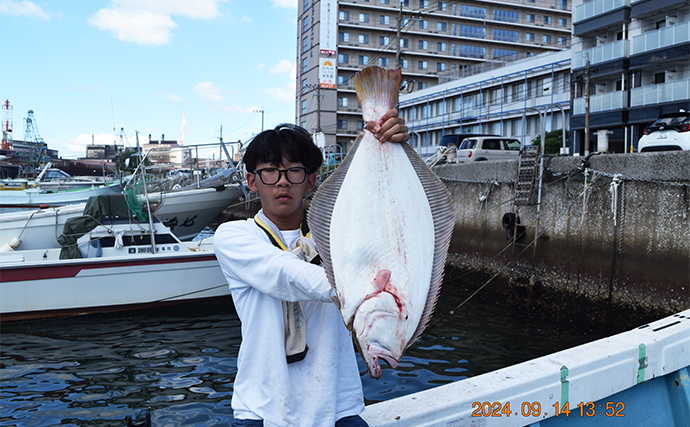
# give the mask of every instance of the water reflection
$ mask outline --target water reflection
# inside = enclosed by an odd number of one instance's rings
[[[124,426],[127,414],[142,420],[145,411],[150,409],[154,426],[205,426],[228,425],[232,419],[231,401],[240,337],[240,324],[229,299],[210,305],[188,306],[150,313],[121,313],[93,315],[46,321],[36,321],[2,325],[2,346],[0,352],[0,384],[1,426],[59,425],[66,426]],[[501,304],[473,301],[442,322],[429,328],[407,352],[396,370],[384,365],[380,381],[371,379],[362,360],[358,358],[367,403],[382,401],[477,375],[588,341],[595,337],[572,331],[547,320],[532,319]],[[455,306],[456,298],[442,296],[436,311],[440,318]]]

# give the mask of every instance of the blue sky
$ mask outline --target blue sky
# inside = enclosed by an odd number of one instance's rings
[[[261,114],[257,110],[264,110],[264,129],[283,122],[294,122],[297,0],[174,0],[44,1],[0,0],[0,101],[8,100],[13,107],[13,137],[24,140],[24,116],[32,109],[41,137],[64,158],[85,157],[85,145],[92,142],[113,144],[122,127],[132,145],[138,130],[140,142],[147,142],[149,133],[152,139],[180,140],[184,113],[186,117],[185,145],[216,142],[222,124],[224,141],[244,140],[261,131]]]

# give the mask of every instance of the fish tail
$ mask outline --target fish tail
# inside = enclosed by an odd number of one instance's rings
[[[392,70],[376,66],[369,66],[356,73],[355,78],[355,88],[358,98],[363,110],[363,117],[365,121],[376,121],[395,105],[398,97],[400,83],[402,77],[402,73],[400,68]]]

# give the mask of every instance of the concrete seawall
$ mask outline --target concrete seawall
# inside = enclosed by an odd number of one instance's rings
[[[466,164],[448,164],[435,167],[434,172],[443,180],[450,192],[455,206],[456,221],[449,259],[449,271],[454,271],[474,289],[485,286],[487,292],[502,292],[509,295],[513,302],[557,313],[565,308],[582,321],[616,323],[626,326],[638,319],[642,322],[690,308],[690,151],[634,154],[594,154],[587,160],[583,157],[545,157],[540,205],[514,206],[518,161],[481,162]],[[506,212],[515,212],[526,227],[524,234],[514,244],[510,242],[502,220]],[[534,186],[535,202],[538,189],[538,180]]]

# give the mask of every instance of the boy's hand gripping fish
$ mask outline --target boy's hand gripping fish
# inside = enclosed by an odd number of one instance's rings
[[[393,368],[397,367],[404,350],[417,340],[430,320],[441,286],[445,261],[455,220],[449,196],[443,184],[430,170],[408,143],[381,143],[366,129],[357,139],[343,162],[328,180],[321,185],[310,206],[309,225],[320,252],[329,282],[336,290],[343,319],[348,328],[354,332],[355,341],[372,377],[378,379],[381,375],[379,359],[384,358]],[[388,70],[378,67],[367,67],[355,75],[355,86],[365,121],[378,121],[396,102],[401,77],[401,70]]]

